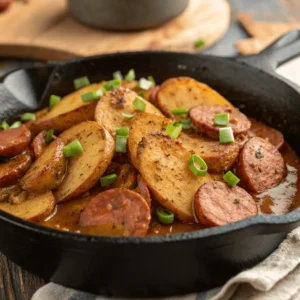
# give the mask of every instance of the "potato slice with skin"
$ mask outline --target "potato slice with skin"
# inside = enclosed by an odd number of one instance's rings
[[[46,192],[34,194],[28,194],[28,199],[18,204],[11,204],[7,202],[0,202],[0,209],[10,214],[28,221],[38,222],[43,220],[47,217],[54,211],[55,205],[55,199],[51,191],[46,191]]]
[[[57,201],[62,202],[79,195],[87,191],[96,184],[107,168],[113,157],[115,149],[115,143],[113,138],[105,128],[97,123],[92,121],[86,121],[72,127],[65,131],[59,136],[66,145],[75,139],[79,140],[84,150],[82,153],[69,158],[67,172],[62,183],[56,190],[54,194]]]
[[[42,153],[46,147],[47,145],[46,141],[47,131],[42,131],[34,138],[32,143],[31,145],[34,155],[35,158],[38,158]]]
[[[21,190],[19,186],[17,185],[11,185],[11,186],[0,188],[0,202],[6,201],[9,200],[9,199],[12,194],[19,193]]]
[[[152,104],[136,94],[135,92],[127,88],[120,87],[122,88],[107,91],[101,98],[97,105],[95,113],[95,119],[98,123],[102,125],[114,136],[116,129],[121,127],[128,126],[132,123],[132,119],[125,118],[122,113],[132,114],[137,115],[141,113],[133,104],[134,100],[137,98],[146,104],[145,112],[155,113],[153,114],[161,115],[161,112],[154,106]]]
[[[179,77],[166,80],[160,87],[159,91],[157,93],[157,105],[163,113],[167,117],[173,118],[175,116],[170,112],[176,108],[184,108],[189,109],[195,105],[209,105],[211,104],[228,105],[232,106],[232,104],[214,90],[205,84],[188,77]]]
[[[66,162],[67,162],[62,150],[64,146],[63,139],[57,138],[48,145],[36,161],[32,164],[30,168],[24,176],[20,181],[20,185],[23,190],[30,192],[41,192],[57,188],[62,181],[66,171]]]
[[[138,162],[138,169],[140,172],[156,200],[163,206],[171,210],[182,222],[193,222],[192,203],[196,192],[203,183],[213,180],[208,173],[204,177],[194,175],[189,168],[188,161],[192,154],[183,147],[180,142],[160,133],[150,133],[142,139],[138,146],[137,156]]]

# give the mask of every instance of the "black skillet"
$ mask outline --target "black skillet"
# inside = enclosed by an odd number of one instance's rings
[[[136,297],[173,295],[199,291],[220,285],[236,273],[261,261],[274,250],[288,233],[300,224],[300,207],[292,212],[281,216],[262,215],[229,225],[188,233],[165,236],[140,238],[91,236],[53,230],[29,223],[0,211],[0,250],[12,260],[24,268],[44,278],[66,286],[101,294]],[[300,31],[295,31],[283,37],[259,55],[242,58],[231,59],[209,56],[162,52],[120,53],[74,60],[55,67],[51,66],[25,69],[13,72],[3,78],[3,82],[0,86],[0,117],[16,116],[18,112],[32,110],[48,104],[49,94],[63,95],[73,91],[73,79],[87,74],[92,82],[111,78],[113,71],[120,70],[124,73],[133,67],[139,77],[153,75],[157,82],[161,82],[171,77],[182,76],[189,76],[208,84],[217,90],[248,115],[253,116],[282,131],[286,139],[300,155],[300,89],[295,85],[279,77],[273,70],[280,64],[300,54]]]

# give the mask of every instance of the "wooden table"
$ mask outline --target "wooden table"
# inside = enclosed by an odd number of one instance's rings
[[[204,52],[206,54],[212,54],[222,56],[233,56],[237,54],[234,46],[234,42],[248,36],[237,22],[236,19],[237,13],[241,11],[251,12],[256,11],[262,12],[267,21],[271,13],[272,15],[276,14],[278,20],[284,21],[291,18],[300,16],[300,5],[299,0],[254,0],[250,1],[246,0],[229,0],[232,7],[232,23],[230,28],[223,40]],[[29,300],[35,291],[45,283],[41,278],[35,276],[20,268],[9,260],[4,256],[0,254],[0,300]],[[14,60],[0,59],[0,75],[12,69],[34,63],[32,61],[24,60]]]

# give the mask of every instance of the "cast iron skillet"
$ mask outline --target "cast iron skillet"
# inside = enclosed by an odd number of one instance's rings
[[[167,236],[139,238],[129,237],[109,237],[93,236],[57,231],[26,222],[0,211],[0,250],[12,260],[24,268],[46,279],[74,288],[96,293],[119,296],[133,296],[137,297],[173,295],[199,291],[220,285],[236,273],[259,262],[272,252],[289,232],[300,224],[300,207],[292,212],[281,216],[262,215],[225,226],[212,228],[194,232]],[[153,75],[158,82],[177,76],[189,76],[209,84],[249,115],[253,116],[282,131],[286,139],[300,155],[300,101],[299,88],[276,75],[273,68],[285,61],[300,54],[300,32],[296,31],[283,37],[260,55],[246,58],[229,59],[217,57],[164,52],[120,53],[74,60],[60,65],[25,69],[14,72],[5,77],[0,87],[0,104],[1,118],[48,104],[49,94],[65,95],[73,90],[73,79],[87,74],[93,83],[110,77],[113,71],[120,70],[124,73],[133,67],[139,76]],[[45,93],[41,96],[46,85]]]

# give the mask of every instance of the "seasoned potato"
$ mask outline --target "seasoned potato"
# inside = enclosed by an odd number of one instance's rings
[[[46,141],[47,131],[42,131],[34,138],[32,143],[31,145],[33,152],[35,158],[38,158],[42,153],[46,147],[47,145]]]
[[[43,152],[39,158],[32,164],[30,168],[24,176],[20,181],[20,185],[23,190],[30,192],[41,192],[54,189],[61,183],[65,174],[66,170],[66,158],[65,158],[62,150],[64,146],[63,139],[57,138],[48,145]]]
[[[56,190],[54,194],[57,201],[60,202],[64,201],[79,195],[87,191],[96,184],[96,183],[104,173],[111,161],[114,154],[115,146],[114,140],[107,130],[102,126],[92,121],[86,121],[72,127],[65,131],[59,136],[66,145],[75,139],[79,140],[84,150],[81,154],[69,158],[67,171],[63,181],[59,187]]]
[[[209,174],[203,177],[194,175],[190,170],[188,165],[188,161],[192,154],[183,147],[180,142],[160,133],[151,133],[142,139],[138,146],[137,156],[138,162],[138,169],[146,182],[154,197],[161,205],[171,210],[178,218],[184,222],[193,222],[192,203],[194,196],[199,187],[206,182],[213,180]]]
[[[46,191],[46,192],[35,194],[28,194],[28,199],[27,199],[19,204],[13,204],[6,202],[0,202],[0,210],[2,210],[17,217],[30,221],[35,221],[37,222],[43,220],[52,213],[55,207],[55,199],[51,191]]]
[[[120,165],[117,167],[115,172],[118,178],[116,182],[115,182],[108,187],[112,188],[121,188],[132,189],[135,187],[137,176],[135,168],[131,166],[132,165],[125,163],[127,164]]]
[[[6,201],[9,200],[10,196],[21,191],[20,187],[17,185],[11,185],[11,186],[0,188],[0,202]]]
[[[93,101],[85,103],[81,100],[81,95],[89,91],[98,89],[101,87],[102,83],[98,84],[93,84],[83,88],[68,95],[62,98],[62,100],[51,109],[46,115],[39,119],[29,124],[29,128],[33,133],[35,135],[43,130],[47,130],[53,128],[57,132],[61,132],[66,129],[79,123],[88,120],[93,120],[94,116],[95,108],[98,101]]]
[[[224,98],[218,93],[214,90],[205,84],[199,82],[191,78],[187,77],[178,77],[166,80],[161,86],[157,94],[157,105],[163,113],[165,115],[168,117],[174,117],[170,111],[176,108],[184,108],[189,109],[195,105],[202,105],[204,104],[209,105],[211,104],[228,105],[232,106],[232,104]]]
[[[153,114],[161,115],[161,112],[149,102],[144,99],[131,90],[130,89],[121,87],[121,88],[108,91],[101,98],[97,105],[95,113],[95,119],[98,123],[102,125],[114,136],[116,129],[121,127],[128,126],[132,123],[132,119],[125,118],[122,113],[132,114],[137,115],[141,113],[133,104],[134,100],[137,98],[146,104],[145,112],[155,113]]]
[[[141,94],[143,95],[142,97],[148,101],[152,102],[151,101],[151,98],[152,94],[156,87],[153,87],[148,90],[144,90],[140,88],[139,89],[139,85],[138,81],[125,81],[125,80],[121,82],[121,86],[125,88],[128,88],[132,90],[137,93],[137,94],[141,96]]]

